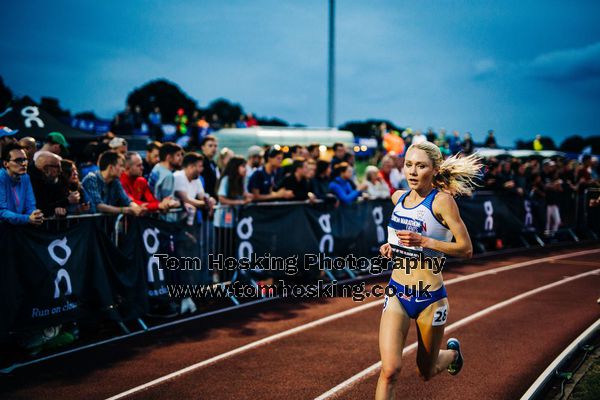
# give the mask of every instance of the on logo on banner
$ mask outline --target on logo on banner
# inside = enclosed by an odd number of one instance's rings
[[[65,237],[62,239],[58,239],[51,242],[47,249],[50,256],[54,261],[62,267],[66,264],[72,253],[70,248],[67,243],[67,238]],[[54,295],[54,299],[59,299],[61,292],[59,285],[62,279],[65,281],[67,289],[64,295],[66,296],[72,294],[72,286],[70,276],[67,270],[61,267],[57,272],[54,283],[55,287]],[[58,248],[62,249],[64,253],[64,256],[57,254],[56,249]]]

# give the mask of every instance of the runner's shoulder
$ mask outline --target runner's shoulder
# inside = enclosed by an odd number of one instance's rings
[[[396,190],[392,195],[391,199],[392,199],[393,204],[396,205],[399,199],[403,194],[407,192],[407,190]]]

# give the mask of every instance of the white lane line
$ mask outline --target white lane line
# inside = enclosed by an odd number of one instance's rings
[[[600,329],[600,318],[596,322],[589,327],[566,348],[564,350],[541,374],[521,398],[521,400],[532,400],[539,394],[538,391],[544,387],[549,380],[550,380],[557,369],[582,342],[586,341],[593,333],[596,330]]]
[[[566,277],[559,281],[539,287],[511,298],[479,311],[450,325],[445,330],[446,334],[477,319],[485,315],[507,306],[522,299],[555,287],[587,276],[600,274],[600,269],[591,271],[570,277]],[[328,399],[337,394],[345,390],[362,379],[378,371],[381,367],[381,360],[326,392],[315,398],[315,400],[323,400]],[[417,341],[403,349],[403,357],[417,347]]]
[[[332,321],[379,305],[383,303],[383,299],[381,299],[335,314],[299,326],[267,337],[213,357],[156,379],[111,397],[106,400],[116,400],[146,389],[194,370],[260,346],[291,335]],[[455,283],[513,269],[541,263],[552,260],[591,254],[600,252],[600,249],[588,250],[570,253],[517,263],[451,279],[445,282],[446,285]]]

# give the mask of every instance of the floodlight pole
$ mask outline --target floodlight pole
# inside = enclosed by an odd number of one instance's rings
[[[328,126],[333,128],[335,125],[335,73],[335,0],[329,0],[329,35],[328,58]]]

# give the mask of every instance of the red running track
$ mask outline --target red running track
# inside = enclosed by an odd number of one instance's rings
[[[133,399],[196,398],[225,398],[248,399],[265,398],[314,399],[326,393],[332,398],[373,398],[378,372],[377,367],[360,379],[351,379],[379,361],[377,335],[382,301],[376,298],[354,303],[349,297],[306,301],[278,300],[140,335],[16,370],[10,375],[1,378],[0,397],[4,399],[20,398],[101,399],[116,396]],[[600,307],[595,303],[600,294],[600,250],[596,247],[580,247],[565,250],[537,251],[485,260],[474,260],[444,273],[450,304],[447,330],[459,320],[462,324],[446,335],[459,337],[464,348],[465,366],[459,375],[453,377],[444,373],[425,383],[417,377],[414,350],[405,355],[398,391],[399,397],[407,399],[515,399],[520,397],[543,370],[575,337],[600,317]],[[416,342],[415,329],[412,325],[406,345]],[[515,266],[492,274],[480,274],[507,265]],[[486,314],[475,319],[470,316],[486,309]],[[169,380],[164,377],[177,371],[181,372]],[[271,335],[279,335],[263,343]]]

